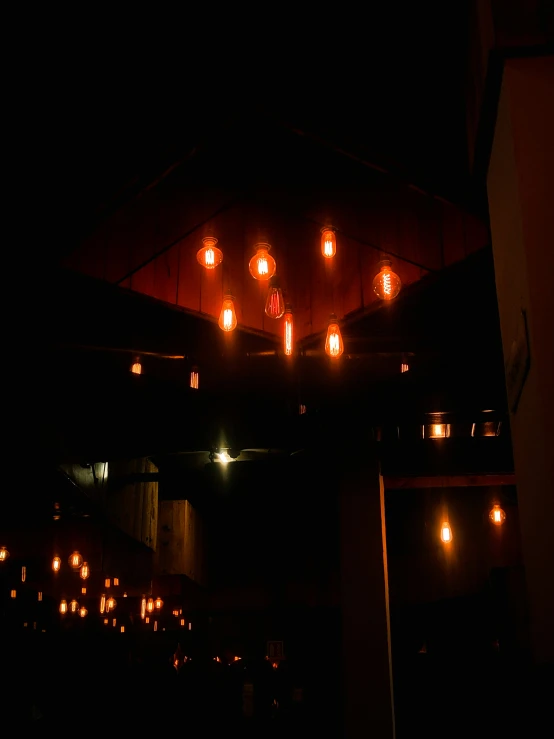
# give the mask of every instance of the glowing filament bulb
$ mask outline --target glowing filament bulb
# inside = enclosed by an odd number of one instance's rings
[[[119,585],[119,578],[115,577],[113,579],[113,583],[114,587],[118,587]]]
[[[55,572],[59,572],[61,567],[61,561],[60,557],[56,556],[55,556],[52,561],[52,570]]]
[[[111,579],[109,578],[105,578],[105,586],[106,588],[110,588],[111,584]]]
[[[155,600],[154,604],[156,609],[159,610],[162,608],[163,604],[163,602],[161,598],[159,597]]]
[[[285,308],[283,294],[278,280],[275,276],[271,278],[268,291],[265,308],[265,312],[268,317],[275,319],[282,317],[285,311]]]
[[[445,543],[450,543],[452,540],[452,531],[450,526],[448,522],[443,522],[441,526],[441,540]]]
[[[401,288],[401,281],[397,274],[392,271],[390,260],[382,260],[379,265],[381,270],[375,277],[373,281],[373,289],[376,295],[382,299],[388,301],[394,299],[398,294]]]
[[[67,603],[65,599],[62,599],[59,606],[59,610],[60,614],[65,615],[67,612],[67,607],[68,609]]]
[[[193,389],[198,389],[199,387],[199,371],[197,367],[193,367],[190,374],[190,387]]]
[[[80,608],[79,613],[80,617],[83,618],[87,616],[88,612],[88,611],[84,606]]]
[[[180,624],[183,628],[185,625],[185,619],[180,619]]]
[[[70,611],[73,613],[77,612],[79,605],[77,601],[76,600],[72,600],[70,603]]]
[[[117,604],[116,599],[111,596],[106,600],[105,604],[106,612],[108,612],[114,610]]]
[[[344,346],[341,333],[335,315],[332,314],[329,323],[325,345],[325,352],[332,358],[337,358],[344,352]]]
[[[234,304],[234,299],[231,294],[227,293],[224,298],[218,323],[219,326],[223,331],[228,332],[233,331],[237,325],[237,321]]]
[[[87,562],[83,562],[80,572],[80,575],[81,579],[85,580],[89,578],[90,574],[90,568]]]
[[[495,504],[489,514],[489,519],[494,525],[499,526],[503,524],[506,518],[505,511],[497,504]]]
[[[286,356],[291,356],[293,353],[293,316],[291,307],[288,304],[285,310],[284,321],[284,352]]]
[[[21,581],[24,582],[25,582],[26,578],[26,566],[22,566],[21,571]]]
[[[256,253],[251,259],[249,263],[249,270],[251,274],[255,279],[264,281],[270,279],[274,274],[276,270],[276,263],[274,258],[268,253],[271,247],[268,243],[259,243],[255,245]]]
[[[202,241],[204,245],[197,253],[197,261],[204,267],[209,270],[211,270],[218,266],[223,261],[223,254],[221,250],[216,247],[218,240],[213,237],[204,237]]]
[[[154,605],[154,601],[151,597],[147,600],[146,609],[148,612],[148,613],[152,613],[155,607]]]
[[[102,594],[100,600],[100,613],[102,614],[105,612],[106,608],[106,598],[105,594]]]
[[[321,230],[321,245],[322,253],[325,258],[330,259],[334,257],[336,253],[336,237],[335,232],[332,228],[326,227]]]
[[[142,596],[141,603],[140,617],[144,620],[146,612],[146,598]]]
[[[142,374],[142,367],[139,356],[137,357],[132,365],[130,369],[131,373],[138,375]]]
[[[17,597],[17,593],[15,589],[12,589],[10,592],[10,596],[13,600],[14,599]]]
[[[6,561],[9,557],[10,556],[9,552],[5,546],[0,547],[0,562]]]
[[[43,595],[42,591],[38,591],[37,596],[38,601],[41,602],[43,599]]]
[[[79,569],[82,565],[83,561],[82,557],[78,551],[74,551],[70,556],[68,561],[70,566],[74,569]]]
[[[409,365],[406,363],[401,363],[401,373],[404,373],[409,371]]]

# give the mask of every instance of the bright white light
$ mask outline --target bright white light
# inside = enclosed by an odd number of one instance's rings
[[[226,464],[231,461],[231,458],[227,452],[228,451],[224,451],[220,453],[218,453],[218,457],[221,463]]]

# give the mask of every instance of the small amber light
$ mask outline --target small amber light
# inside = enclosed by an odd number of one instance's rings
[[[230,293],[226,293],[223,301],[218,323],[219,327],[226,332],[231,332],[237,327],[237,320],[233,297]]]
[[[77,612],[79,605],[77,601],[76,600],[72,600],[69,605],[70,611],[73,613]]]
[[[38,591],[37,596],[39,602],[43,600],[43,595],[42,591]]]
[[[209,270],[211,270],[218,266],[223,261],[223,254],[221,250],[215,246],[219,241],[213,237],[204,237],[202,240],[203,246],[197,253],[197,260],[199,264]]]
[[[61,561],[60,557],[56,556],[55,556],[52,561],[52,570],[55,572],[59,572],[61,568]]]
[[[90,568],[87,562],[83,562],[82,566],[80,570],[80,577],[84,580],[88,579],[90,575]]]
[[[137,375],[141,375],[142,371],[142,367],[139,356],[137,357],[134,362],[131,366],[130,370],[133,374]]]
[[[191,371],[190,376],[190,387],[193,389],[199,389],[199,371],[197,367],[193,367]]]
[[[0,562],[6,561],[9,558],[10,554],[6,547],[2,546],[1,548],[0,546]]]
[[[155,607],[154,602],[155,601],[151,598],[148,598],[146,606],[146,611],[147,609],[148,613],[152,613]]]
[[[88,611],[84,606],[80,608],[79,613],[80,617],[83,618],[87,616],[88,612]]]
[[[78,569],[82,566],[83,562],[83,558],[78,551],[74,551],[70,556],[68,560],[70,566],[74,569]]]
[[[17,597],[17,593],[15,589],[13,589],[10,591],[10,595],[12,599],[15,599]]]
[[[22,566],[21,571],[21,581],[24,582],[25,582],[26,578],[26,566]]]
[[[276,263],[274,258],[268,253],[271,247],[268,243],[263,242],[255,245],[256,253],[251,259],[249,263],[249,270],[251,274],[255,279],[263,281],[269,280],[275,273],[276,269]]]
[[[59,610],[60,614],[65,615],[67,612],[68,607],[67,605],[67,601],[64,599],[62,599],[59,606]]]
[[[336,235],[334,230],[330,227],[325,227],[321,229],[321,248],[322,254],[325,258],[330,259],[334,257],[336,253]]]
[[[116,599],[111,596],[110,597],[106,599],[105,606],[106,608],[106,612],[109,612],[115,609],[117,603]]]
[[[180,619],[180,623],[181,627],[184,627],[185,625],[185,619]]]
[[[141,619],[144,619],[145,617],[147,605],[146,597],[145,599],[144,595],[141,599],[141,606],[140,615]]]
[[[447,544],[451,542],[453,537],[452,535],[452,531],[451,527],[449,523],[445,521],[441,526],[441,538],[442,542]]]
[[[373,289],[376,295],[385,301],[389,301],[395,298],[398,294],[401,288],[401,281],[397,274],[392,271],[390,260],[383,260],[379,263],[380,270],[373,280]]]
[[[342,355],[344,349],[344,345],[339,326],[337,322],[336,316],[332,314],[329,322],[325,345],[325,352],[332,358],[337,358]]]
[[[504,510],[496,503],[491,510],[489,514],[489,519],[494,525],[499,526],[503,524],[506,518],[506,514]]]
[[[113,583],[114,587],[118,587],[119,585],[119,578],[115,577],[113,579]]]

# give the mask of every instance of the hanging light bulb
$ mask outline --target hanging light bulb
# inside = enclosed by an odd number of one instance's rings
[[[85,580],[89,578],[90,574],[90,568],[87,562],[83,562],[82,566],[80,570],[80,577]]]
[[[506,518],[506,514],[504,510],[497,504],[495,504],[489,514],[489,519],[494,525],[499,526],[503,524]]]
[[[102,614],[105,612],[106,608],[106,598],[105,594],[102,594],[100,600],[100,613]]]
[[[392,271],[390,260],[384,259],[379,264],[380,270],[373,280],[373,289],[376,295],[382,299],[388,301],[394,299],[398,294],[401,288],[401,281],[397,274]]]
[[[162,608],[163,604],[163,600],[159,597],[157,599],[156,597],[154,604],[156,609],[159,610]]]
[[[141,604],[140,617],[144,620],[146,612],[146,607],[147,605],[146,598],[143,596],[141,600]]]
[[[63,598],[60,602],[59,609],[60,614],[65,615],[67,612],[67,601]]]
[[[116,600],[113,596],[111,596],[106,599],[105,605],[106,611],[107,612],[114,610],[117,604]]]
[[[82,587],[81,589],[81,593],[83,594],[86,594],[87,590],[86,587]]]
[[[451,542],[453,537],[452,534],[452,530],[449,523],[446,521],[441,524],[441,531],[440,536],[442,541],[447,544]]]
[[[283,295],[279,280],[275,275],[270,279],[265,308],[265,312],[268,317],[275,319],[282,317],[285,311],[285,307]]]
[[[201,240],[204,246],[197,252],[197,261],[204,267],[209,270],[213,269],[221,263],[223,259],[223,252],[215,246],[219,241],[214,237],[205,237]]]
[[[13,599],[15,599],[17,596],[17,591],[15,589],[11,589],[10,593],[10,597]]]
[[[43,599],[43,595],[42,591],[38,591],[37,594],[37,599],[40,603]]]
[[[286,356],[292,356],[293,352],[293,319],[292,308],[288,303],[285,309],[284,320],[284,352]]]
[[[73,613],[77,612],[79,605],[77,601],[76,600],[72,600],[69,605],[70,611]]]
[[[135,360],[130,369],[131,373],[138,375],[142,374],[142,366],[139,357],[136,357]]]
[[[193,389],[198,389],[199,387],[199,371],[198,367],[194,367],[191,369],[190,378],[190,387]]]
[[[339,326],[337,322],[337,318],[335,314],[331,314],[327,334],[325,345],[325,352],[332,358],[337,358],[344,352],[344,346],[342,337]]]
[[[237,327],[237,321],[233,297],[230,293],[226,293],[223,301],[218,324],[221,329],[226,332],[231,332]]]
[[[0,562],[6,561],[9,558],[10,554],[6,547],[3,545],[0,549]]]
[[[52,570],[55,572],[59,572],[61,568],[61,561],[60,557],[56,556],[55,556],[52,561]]]
[[[276,263],[274,258],[268,253],[271,247],[268,243],[262,242],[255,245],[256,253],[251,259],[249,263],[249,270],[251,274],[255,279],[263,281],[269,280],[274,274],[276,270]]]
[[[149,612],[147,613],[152,613],[154,609],[154,601],[152,598],[148,598],[146,605],[146,610]]]
[[[26,579],[26,566],[22,566],[21,571],[21,581],[24,583]]]
[[[82,606],[79,611],[79,614],[81,618],[83,618],[87,616],[88,612],[88,610],[83,606]]]
[[[83,561],[82,557],[78,551],[74,551],[70,556],[68,560],[69,564],[74,570],[79,569],[82,565]]]
[[[330,227],[325,227],[321,229],[321,247],[322,253],[325,258],[330,259],[334,257],[336,253],[336,235],[334,229]]]

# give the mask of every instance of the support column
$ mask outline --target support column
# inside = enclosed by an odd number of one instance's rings
[[[376,739],[395,739],[393,703],[389,608],[383,483],[375,449],[368,445],[359,450],[350,450],[344,468],[341,484],[340,502],[341,520],[341,594],[345,739],[354,739],[372,737]]]
[[[498,302],[506,372],[507,389],[517,485],[522,543],[529,602],[531,648],[536,664],[554,664],[554,656],[554,487],[554,324],[553,320],[554,242],[554,56],[507,60],[505,64],[487,183]]]

